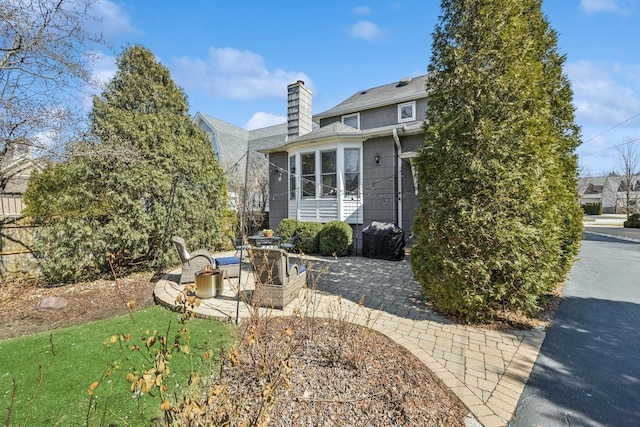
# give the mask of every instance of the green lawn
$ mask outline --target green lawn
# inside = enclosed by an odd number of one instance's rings
[[[129,315],[53,331],[0,341],[0,406],[2,410],[0,424],[5,424],[12,397],[14,379],[16,386],[10,426],[57,426],[108,425],[126,426],[149,425],[149,420],[159,415],[160,400],[157,389],[139,398],[133,397],[130,383],[125,379],[127,374],[141,372],[153,366],[153,356],[160,347],[160,338],[148,351],[145,342],[157,330],[158,336],[166,336],[170,347],[182,325],[179,321],[179,314],[158,307],[134,313],[134,322]],[[220,348],[228,348],[233,339],[233,326],[212,320],[192,319],[187,322],[189,341],[189,355],[175,351],[170,361],[170,376],[164,383],[173,391],[181,392],[188,380],[190,371],[197,371],[204,375],[219,363]],[[131,341],[111,344],[111,337],[131,334]],[[93,381],[100,381],[91,398],[88,391]],[[130,346],[138,345],[142,351],[131,351]],[[208,350],[211,356],[208,360],[202,357]]]

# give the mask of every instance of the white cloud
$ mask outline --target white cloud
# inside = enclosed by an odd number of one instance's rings
[[[105,39],[109,41],[125,35],[133,35],[143,33],[131,23],[131,19],[128,13],[119,5],[109,0],[99,0],[94,4],[90,13],[94,15],[98,22],[101,31]]]
[[[97,58],[93,63],[93,67],[92,71],[93,79],[101,88],[107,84],[115,74],[117,71],[116,59],[112,56],[101,52],[96,54]]]
[[[271,113],[261,112],[256,112],[251,118],[243,127],[248,130],[251,130],[266,127],[283,123],[287,121],[287,118],[283,116],[278,116]]]
[[[630,12],[632,5],[629,0],[580,0],[580,8],[587,13],[597,13],[601,12],[620,13],[626,13]]]
[[[353,38],[360,38],[369,41],[375,41],[384,38],[385,32],[375,24],[369,21],[363,20],[364,21],[359,21],[350,28],[349,32]]]
[[[353,13],[359,15],[367,15],[371,13],[372,12],[369,6],[358,6],[353,9]]]
[[[248,50],[240,50],[230,47],[220,48],[210,47],[207,59],[183,57],[173,58],[172,73],[176,81],[184,87],[193,90],[199,90],[213,97],[241,100],[258,99],[281,99],[286,97],[286,89],[287,85],[302,79],[309,88],[313,87],[309,77],[305,73],[279,69],[269,70],[265,65],[264,60],[260,55]]]
[[[632,81],[627,79],[627,75],[634,66],[622,66],[618,64],[610,65],[586,61],[566,64],[565,70],[570,78],[574,94],[574,102],[577,118],[596,125],[607,125],[612,126],[640,112],[640,87]]]

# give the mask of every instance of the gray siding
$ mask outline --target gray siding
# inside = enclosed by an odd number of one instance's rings
[[[390,137],[385,138],[378,138],[366,141],[363,147],[363,183],[364,195],[363,228],[368,226],[374,221],[397,223],[397,202],[396,198],[397,188],[396,179],[397,181],[394,140]],[[376,154],[380,155],[380,165],[375,164]],[[358,233],[358,247],[361,248],[361,234]]]
[[[386,106],[366,110],[360,112],[360,130],[366,130],[381,127],[391,126],[397,123],[400,127],[403,123],[398,122],[398,103]],[[427,98],[416,100],[416,121],[422,121],[425,117],[427,106]],[[339,116],[335,116],[320,120],[320,127],[323,127],[335,122],[339,122],[343,119],[341,115]]]
[[[288,210],[288,172],[288,157],[287,152],[269,153],[269,161],[274,165],[270,165],[269,178],[269,228],[276,229],[282,219],[287,218]],[[278,174],[273,172],[274,166],[275,165],[283,170],[282,179],[278,181]]]

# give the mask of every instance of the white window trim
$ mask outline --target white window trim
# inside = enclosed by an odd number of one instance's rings
[[[341,119],[342,123],[345,124],[345,119],[355,117],[357,118],[357,125],[356,129],[360,130],[360,114],[359,112],[357,113],[349,114],[347,115],[343,115]]]
[[[317,164],[319,168],[316,175],[316,180],[320,179],[317,183],[320,191],[317,195],[317,197],[327,199],[336,199],[338,193],[340,189],[340,183],[338,179],[338,174],[341,167],[338,163],[340,155],[339,153],[340,149],[338,148],[333,148],[329,149],[321,149],[316,152],[319,157]],[[331,152],[335,153],[336,159],[335,171],[332,174],[336,176],[336,184],[335,191],[334,195],[324,195],[324,186],[323,179],[324,175],[322,168],[322,157],[323,153],[329,153]]]
[[[416,104],[417,103],[414,101],[403,103],[402,104],[398,104],[398,110],[397,108],[398,118],[398,123],[408,122],[417,120],[416,119]],[[402,118],[402,111],[403,107],[407,107],[409,106],[413,107],[412,108],[412,116],[404,118]]]
[[[360,153],[359,188],[362,189],[363,172],[363,148],[361,143],[351,144],[353,143],[342,143],[340,144],[329,144],[316,147],[312,151],[307,148],[298,150],[293,150],[288,152],[288,157],[295,156],[296,167],[299,172],[296,177],[297,191],[296,198],[301,201],[310,200],[320,200],[335,199],[335,196],[323,196],[321,191],[322,187],[321,160],[321,152],[336,151],[337,161],[336,169],[337,191],[340,199],[344,198],[345,189],[344,188],[344,150],[348,148],[357,148]],[[315,173],[316,183],[316,189],[315,196],[303,196],[302,169],[302,155],[309,154],[315,154],[316,174]],[[358,197],[362,197],[361,193]],[[360,189],[359,193],[363,192]],[[352,196],[346,196],[351,198]]]
[[[298,197],[302,200],[312,200],[320,198],[318,195],[318,179],[319,173],[318,169],[319,165],[319,150],[306,150],[298,152],[296,155],[297,160],[295,161],[300,165],[299,180],[299,185],[300,191]],[[314,180],[315,178],[314,184],[315,190],[313,196],[308,196],[304,195],[304,179],[302,161],[302,155],[313,154],[314,156]]]

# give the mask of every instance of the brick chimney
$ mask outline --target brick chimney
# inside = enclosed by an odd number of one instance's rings
[[[312,131],[312,93],[308,90],[301,79],[295,83],[288,85],[288,106],[287,108],[288,140],[303,135]]]

